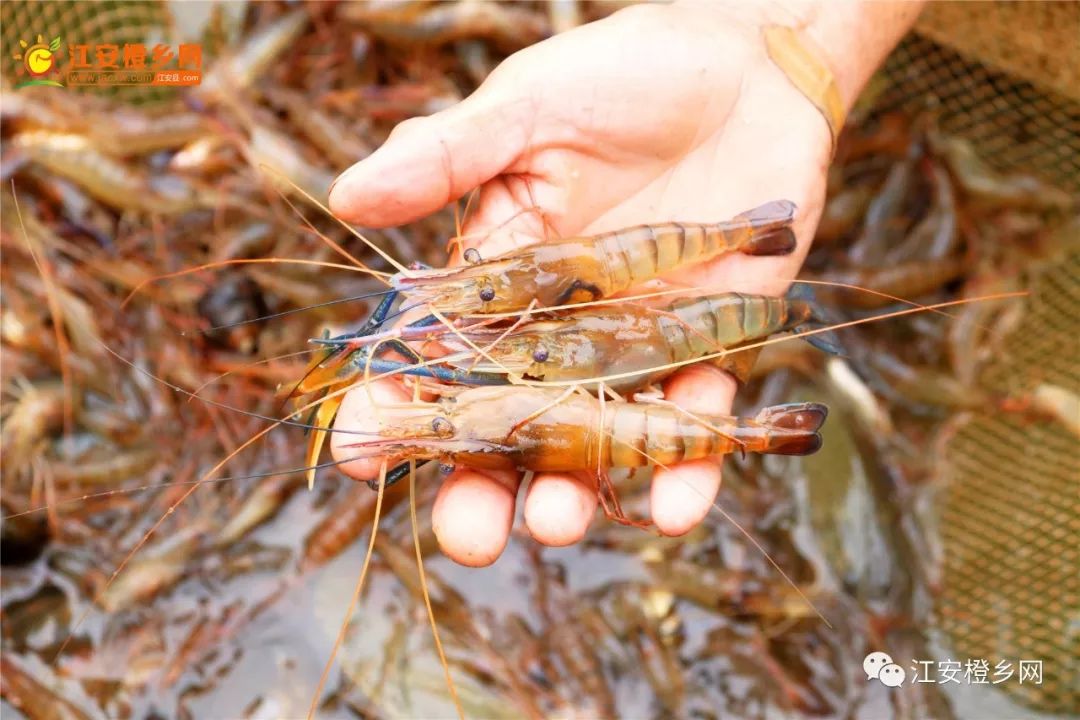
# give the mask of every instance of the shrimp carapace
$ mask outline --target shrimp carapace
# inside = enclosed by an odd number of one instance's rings
[[[792,226],[796,208],[792,201],[772,201],[724,222],[708,224],[677,222],[636,226],[601,234],[542,243],[503,256],[449,269],[425,270],[393,277],[393,285],[408,297],[410,304],[422,302],[448,314],[523,310],[535,301],[541,308],[584,303],[617,293],[666,273],[706,261],[726,253],[737,252],[750,255],[787,255],[797,246]]]
[[[399,460],[436,458],[445,462],[480,467],[543,471],[580,471],[614,467],[627,468],[670,464],[739,451],[800,456],[817,451],[822,444],[818,431],[828,415],[826,406],[816,403],[798,403],[765,408],[753,419],[711,414],[692,414],[666,402],[604,403],[586,394],[526,386],[450,389],[438,402],[382,409],[377,413],[379,426],[372,438],[349,445],[350,449]]]

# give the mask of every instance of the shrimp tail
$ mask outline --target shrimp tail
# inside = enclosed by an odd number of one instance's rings
[[[792,303],[805,303],[809,309],[807,321],[792,329],[797,334],[802,334],[812,330],[819,331],[804,338],[809,344],[827,354],[839,356],[844,355],[841,343],[836,333],[831,331],[821,332],[820,328],[837,322],[826,309],[819,304],[812,287],[808,284],[796,282],[787,293],[786,299]]]
[[[824,404],[812,403],[793,403],[767,407],[758,414],[755,421],[769,428],[769,443],[765,453],[787,455],[809,455],[821,448],[822,440],[819,431],[827,416],[828,410]]]
[[[734,220],[746,222],[751,228],[750,237],[747,243],[740,249],[742,253],[755,256],[786,255],[792,253],[796,248],[796,238],[791,227],[796,209],[795,204],[787,200],[779,200],[764,204],[737,216]]]

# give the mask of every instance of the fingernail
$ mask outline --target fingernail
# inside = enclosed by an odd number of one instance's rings
[[[356,163],[335,178],[329,187],[328,191],[328,195],[332,194],[335,188],[339,182],[354,172],[360,163]]]

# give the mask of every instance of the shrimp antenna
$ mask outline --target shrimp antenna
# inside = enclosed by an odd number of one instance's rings
[[[332,460],[314,465],[255,473],[197,480],[173,481],[103,491],[59,500],[48,505],[39,506],[6,516],[13,518],[45,511],[50,508],[90,500],[163,488],[203,484],[209,484],[256,479],[265,479],[278,476],[297,474],[340,466],[366,457],[362,455],[358,455],[340,460]]]
[[[347,334],[343,336],[328,338],[311,338],[307,341],[314,344],[338,348],[343,348],[358,344],[360,340],[373,342],[388,339],[380,334],[373,334]],[[374,326],[378,328],[410,311],[423,306],[425,303],[417,303],[412,305],[404,306],[397,311],[388,315]]]
[[[199,396],[154,374],[121,355],[101,341],[94,339],[110,354],[125,364],[142,374],[164,385],[174,391],[199,400],[210,405],[229,411],[273,423],[274,426],[283,425],[305,429],[340,433],[352,435],[370,435],[377,434],[360,431],[337,429],[304,423],[283,418],[278,418],[240,409],[205,397]]]
[[[309,355],[316,351],[312,349],[305,349],[289,353],[268,357],[245,364],[233,369],[228,370],[204,382],[192,391],[191,396],[188,400],[189,402],[199,396],[203,390],[231,375],[236,374],[245,369],[249,369],[262,365],[267,365],[273,362],[295,357],[299,357]]]
[[[212,262],[180,270],[151,277],[139,282],[127,295],[121,303],[120,310],[124,309],[136,294],[140,292],[147,285],[163,280],[195,273],[211,269],[233,265],[256,264],[288,264],[313,266],[367,273],[383,280],[388,274],[361,266],[350,265],[305,259],[270,257],[272,258],[236,258]]]
[[[71,626],[66,637],[52,656],[53,664],[62,655],[95,605],[99,604],[104,595],[133,558],[175,510],[191,496],[199,486],[228,464],[232,459],[282,424],[303,425],[282,419],[265,418],[272,421],[270,425],[254,433],[202,475],[201,479],[180,495],[136,543],[108,577],[103,587],[95,593],[92,603],[87,606]],[[191,396],[190,392],[156,376],[115,352],[102,341],[96,340],[110,354],[141,373],[176,391]],[[353,386],[349,386],[332,392],[317,402],[299,408],[296,412],[302,412],[331,398],[342,394]],[[356,431],[346,431],[327,428],[315,428],[329,432],[342,432],[348,434],[366,434]],[[375,379],[399,374],[399,369],[379,374]],[[221,403],[215,403],[204,398],[200,398],[204,402],[224,408],[233,409]],[[376,528],[378,513],[381,509],[381,492],[376,507]],[[320,687],[325,683],[325,676],[329,671],[329,666],[325,672]],[[261,416],[236,410],[242,414]],[[364,574],[368,567],[365,561]],[[362,574],[360,581],[362,585],[364,575]],[[313,701],[312,713],[316,707]],[[428,365],[426,360],[421,366]]]
[[[275,187],[274,189],[282,199],[315,235],[334,250],[348,259],[360,268],[367,268],[366,264],[356,258],[338,243],[316,228],[313,224],[280,189]],[[370,241],[349,225],[339,220],[324,206],[289,179],[279,174],[287,183],[302,194],[310,201],[316,205],[325,213],[336,220],[351,233],[382,254],[381,250]],[[277,173],[273,168],[269,168],[272,172]],[[380,273],[384,278],[388,275]],[[393,266],[398,266],[390,261]]]
[[[395,292],[394,288],[337,299],[271,314],[212,327],[201,331],[205,333],[227,329],[262,321],[270,320],[315,309],[382,296]]]
[[[74,428],[74,399],[71,369],[67,361],[70,349],[70,345],[64,329],[64,318],[51,268],[45,258],[39,259],[30,240],[22,214],[16,191],[15,180],[11,179],[12,198],[25,244],[33,262],[41,277],[59,354],[58,358],[61,374],[63,390],[63,423],[66,436],[71,436]]]
[[[260,164],[260,168],[279,178],[310,202],[335,220],[339,224],[360,240],[406,277],[412,277],[412,272],[407,268],[349,224],[336,216],[321,202],[293,182],[287,177],[276,169],[266,164]],[[329,238],[320,233],[318,234],[336,250],[363,267],[362,263]],[[278,190],[284,200],[297,214],[308,222],[295,206],[282,192]],[[315,228],[308,223],[310,227]]]
[[[440,638],[432,606],[422,557],[416,507],[416,470],[417,466],[415,460],[410,460],[408,464],[410,517],[414,549],[416,558],[418,575],[427,613],[432,631],[434,643],[444,671],[446,682],[460,720],[464,720],[465,716],[461,705]],[[385,479],[378,489],[381,494],[384,490]],[[385,475],[385,464],[383,468]]]
[[[381,466],[378,493],[372,523],[372,529],[361,571],[337,635],[330,655],[324,667],[312,699],[308,714],[308,720],[313,720],[317,711],[320,699],[338,650],[343,642],[349,624],[349,620],[354,612],[365,583],[377,535],[385,492],[385,481],[387,465],[385,459]]]
[[[545,387],[563,387],[585,383],[606,382],[637,376],[649,372],[657,372],[722,358],[735,352],[742,352],[790,340],[790,337],[778,337],[741,345],[736,349],[721,351],[693,358],[655,366],[648,368],[594,377],[586,379],[543,381],[521,380],[521,384]],[[925,311],[958,306],[989,300],[1026,297],[1030,293],[1026,291],[1013,291],[960,299],[888,312],[870,317],[856,319],[820,328],[815,328],[798,333],[797,338],[804,339],[809,336],[830,332],[835,330],[869,323],[884,319],[914,314]]]
[[[112,572],[101,589],[97,591],[91,604],[87,606],[71,626],[67,636],[57,649],[52,658],[53,664],[63,654],[76,632],[88,616],[93,606],[99,604],[102,598],[131,560],[161,526],[169,516],[197,490],[199,486],[209,479],[235,457],[281,424],[285,424],[289,421],[272,419],[272,423],[252,435],[213,466],[202,477],[183,493],[147,531]],[[112,355],[138,371],[174,390],[187,395],[191,393],[156,376],[121,356],[99,340],[98,342]],[[307,409],[343,392],[349,388],[345,388],[328,395],[316,403],[311,403],[297,410],[297,414]],[[364,434],[356,431],[345,431],[326,428],[316,428],[330,432],[341,432],[349,434]],[[205,398],[199,398],[204,402],[226,408],[224,404],[211,402]],[[395,371],[380,375],[376,378],[397,374]],[[243,414],[254,414],[237,411]]]
[[[780,566],[755,537],[739,523],[716,502],[712,501],[711,506],[715,509],[747,538],[755,548],[759,550],[770,564],[784,579],[825,624],[830,630],[834,627],[825,616],[814,604],[804,592]],[[704,496],[699,490],[691,485],[690,487]]]

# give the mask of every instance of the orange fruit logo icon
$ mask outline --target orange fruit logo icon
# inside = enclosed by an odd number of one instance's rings
[[[59,82],[39,79],[52,70],[56,62],[56,54],[60,47],[61,39],[58,35],[47,45],[43,36],[39,34],[36,42],[32,45],[23,40],[19,41],[23,51],[14,55],[14,59],[22,61],[27,72],[33,79],[20,84],[19,88],[26,85],[49,85],[62,86]]]

